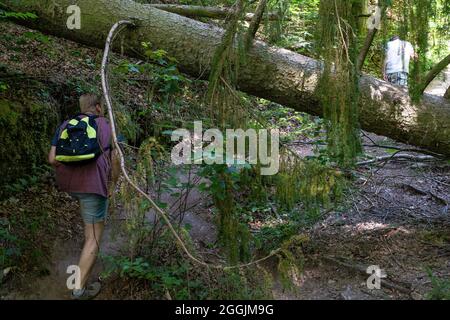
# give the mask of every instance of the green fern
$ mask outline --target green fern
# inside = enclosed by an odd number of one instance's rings
[[[0,21],[4,19],[8,19],[25,20],[33,20],[38,18],[39,17],[35,14],[30,12],[21,13],[23,12],[11,12],[0,9]]]

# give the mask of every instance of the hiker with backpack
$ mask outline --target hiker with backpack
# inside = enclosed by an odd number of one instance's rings
[[[56,131],[51,143],[51,148],[48,158],[50,164],[56,168],[56,183],[60,191],[67,192],[79,201],[81,213],[84,223],[84,229],[85,239],[78,266],[80,271],[80,288],[72,290],[72,299],[89,299],[95,297],[100,291],[100,283],[96,282],[86,286],[90,274],[98,253],[108,207],[108,199],[113,191],[119,176],[120,168],[117,152],[112,149],[112,134],[109,122],[104,116],[104,104],[102,98],[94,94],[85,94],[80,97],[80,113],[63,122]]]

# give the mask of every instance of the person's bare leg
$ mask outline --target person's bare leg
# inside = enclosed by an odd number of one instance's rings
[[[85,224],[85,240],[83,250],[82,250],[78,266],[79,266],[81,274],[81,278],[80,285],[81,283],[81,288],[85,288],[85,286],[93,266],[94,266],[99,249],[100,241],[103,233],[104,227],[104,222],[93,224]]]

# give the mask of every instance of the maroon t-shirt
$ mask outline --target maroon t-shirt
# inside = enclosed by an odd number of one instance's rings
[[[107,119],[103,117],[99,117],[94,120],[97,122],[99,143],[104,151],[96,160],[82,165],[68,165],[62,164],[56,167],[56,182],[60,191],[65,192],[88,193],[97,194],[106,197],[108,196],[108,183],[110,182],[111,168],[111,137],[112,135],[111,128]],[[59,132],[66,127],[68,121],[65,121],[56,131],[55,136],[52,141],[52,146],[56,146],[57,141],[59,136]]]

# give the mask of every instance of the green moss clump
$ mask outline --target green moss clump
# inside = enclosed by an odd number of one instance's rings
[[[2,139],[0,146],[0,170],[2,174],[0,177],[0,198],[7,196],[12,192],[7,186],[26,176],[35,174],[37,168],[46,162],[46,155],[50,146],[50,141],[58,122],[58,116],[55,105],[49,102],[43,102],[21,96],[20,100],[11,100],[4,98],[0,98],[0,135]]]

